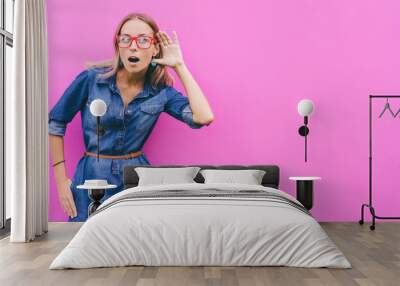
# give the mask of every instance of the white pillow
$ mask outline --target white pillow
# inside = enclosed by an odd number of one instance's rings
[[[151,185],[173,184],[188,183],[196,183],[194,179],[201,168],[199,167],[176,167],[178,168],[168,167],[161,168],[153,167],[136,167],[135,170],[138,175],[139,179],[138,186]]]
[[[261,185],[264,176],[267,171],[261,170],[246,169],[238,170],[227,170],[209,169],[205,169],[200,171],[205,180],[205,183],[233,183],[246,184]]]

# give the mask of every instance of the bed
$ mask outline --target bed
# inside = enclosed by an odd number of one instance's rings
[[[136,166],[126,166],[124,170],[124,190],[104,201],[96,211],[83,225],[70,242],[53,261],[49,268],[56,269],[130,266],[134,265],[153,266],[271,266],[351,268],[350,263],[304,206],[293,197],[279,189],[279,167],[274,165],[192,165],[202,169],[241,170],[256,169],[265,171],[261,185],[239,184],[204,183],[204,179],[199,171],[193,183],[138,186],[139,178],[135,170]],[[189,165],[165,165],[161,166],[148,166],[148,168],[158,167],[184,167]]]

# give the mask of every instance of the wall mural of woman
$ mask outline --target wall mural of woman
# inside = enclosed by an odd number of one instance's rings
[[[118,25],[113,39],[115,54],[114,58],[109,61],[91,64],[75,78],[49,113],[49,127],[50,149],[60,204],[71,221],[85,221],[88,216],[89,197],[87,192],[76,187],[89,179],[102,179],[118,187],[114,189],[107,189],[102,201],[122,190],[123,186],[122,178],[124,165],[151,165],[141,150],[154,127],[161,112],[165,112],[195,129],[208,125],[213,121],[213,113],[205,96],[185,64],[180,47],[177,33],[173,30],[173,38],[159,28],[155,21],[148,15],[141,13],[131,13],[122,19]],[[64,137],[67,125],[80,110],[81,114],[83,135],[86,152],[79,161],[71,181],[66,171],[64,153]],[[107,105],[107,112],[101,118],[99,158],[97,160],[97,127],[96,118],[90,113],[90,104],[96,99],[102,99]],[[188,95],[184,96],[172,86],[174,82],[167,69],[173,67]]]

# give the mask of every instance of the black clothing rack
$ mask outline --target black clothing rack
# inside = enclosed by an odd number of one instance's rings
[[[369,98],[369,204],[362,204],[361,209],[361,219],[358,224],[362,225],[364,222],[364,207],[369,208],[372,218],[372,225],[370,225],[370,229],[373,230],[375,229],[375,219],[381,219],[385,220],[386,219],[395,220],[400,219],[400,217],[388,217],[380,216],[376,215],[375,208],[374,210],[372,199],[372,103],[373,99],[379,99],[400,98],[400,95],[370,95]]]

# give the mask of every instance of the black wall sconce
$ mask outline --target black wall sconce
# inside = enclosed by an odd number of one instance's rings
[[[314,106],[312,101],[308,99],[302,99],[298,104],[298,112],[303,118],[304,116],[304,125],[299,128],[298,130],[299,134],[305,138],[305,162],[307,162],[307,135],[309,134],[308,121],[308,116],[313,112]]]
[[[104,115],[105,114],[107,110],[107,106],[105,102],[103,100],[99,99],[94,99],[90,105],[90,111],[92,115],[96,117],[96,122],[97,126],[96,130],[97,138],[97,161],[99,161],[99,153],[100,145],[99,138],[104,131],[100,124],[100,117]]]

